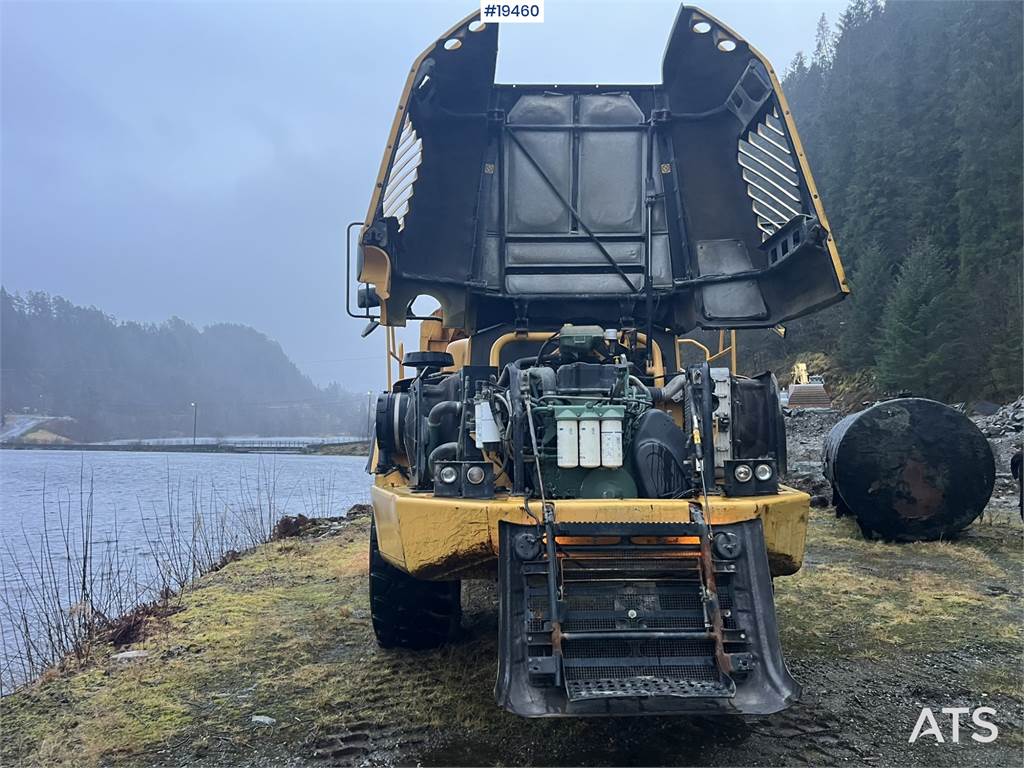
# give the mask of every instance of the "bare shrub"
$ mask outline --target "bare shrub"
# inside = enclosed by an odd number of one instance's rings
[[[36,678],[55,665],[87,661],[98,641],[120,645],[138,641],[147,619],[175,612],[174,597],[205,573],[219,569],[271,538],[297,488],[280,488],[276,462],[259,460],[254,477],[241,470],[235,494],[196,478],[188,484],[168,470],[165,497],[161,503],[147,505],[137,498],[137,509],[145,541],[123,542],[115,509],[111,536],[98,537],[94,531],[93,480],[82,465],[77,495],[63,488],[56,495],[56,510],[47,497],[45,477],[40,511],[45,525],[35,541],[23,530],[17,554],[9,538],[4,544],[5,556],[0,568],[0,633],[4,642],[0,656],[0,695]],[[307,514],[294,517],[299,532],[307,516],[328,516],[334,507],[334,475],[309,481],[301,496]],[[134,550],[143,542],[146,550],[140,557]]]

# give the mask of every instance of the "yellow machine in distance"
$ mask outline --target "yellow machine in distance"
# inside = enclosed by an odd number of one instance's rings
[[[667,46],[661,85],[502,85],[493,82],[498,29],[472,15],[453,27],[416,59],[406,83],[359,240],[357,316],[386,326],[389,381],[376,409],[370,583],[374,630],[382,646],[430,647],[454,638],[460,622],[460,579],[498,577],[500,642],[496,697],[502,706],[525,716],[655,713],[770,713],[789,705],[800,693],[782,661],[770,579],[799,570],[803,556],[809,498],[779,483],[787,462],[778,387],[771,373],[745,378],[719,362],[683,365],[683,335],[695,329],[769,328],[842,299],[847,290],[841,264],[785,99],[772,67],[736,33],[700,9],[682,6]],[[421,321],[420,350],[406,352],[395,342],[394,327]],[[420,318],[412,306],[421,294],[438,300],[440,311]]]
[[[810,383],[810,380],[806,363],[799,362],[794,364],[791,373],[792,384],[799,385],[804,385]]]

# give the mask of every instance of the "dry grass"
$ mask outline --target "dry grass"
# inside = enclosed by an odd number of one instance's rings
[[[497,710],[492,697],[496,651],[494,588],[481,582],[465,584],[470,640],[438,651],[418,653],[380,651],[372,641],[366,592],[367,520],[348,523],[339,536],[273,542],[205,577],[181,596],[182,611],[161,621],[138,647],[150,656],[129,663],[112,661],[107,650],[90,667],[43,681],[2,701],[4,727],[0,742],[0,762],[6,765],[139,765],[172,758],[176,765],[198,760],[239,765],[256,753],[263,759],[309,754],[318,740],[353,722],[462,734],[466,739],[494,744],[514,762],[514,750],[531,743],[594,744],[616,732],[613,724],[578,721],[526,721]],[[851,666],[868,661],[896,666],[909,654],[984,646],[1000,650],[1005,666],[986,664],[970,674],[978,689],[1022,699],[1014,661],[1021,653],[1020,591],[989,595],[988,584],[1019,587],[1021,555],[1011,543],[990,557],[970,544],[943,543],[897,546],[862,542],[841,522],[820,514],[814,516],[808,563],[797,576],[777,580],[777,602],[787,656],[804,661],[820,657]],[[252,725],[252,715],[268,715],[278,722],[272,729]],[[652,732],[668,737],[680,725],[651,724]]]
[[[4,699],[3,756],[14,764],[28,757],[49,765],[97,764],[101,758],[134,755],[155,745],[215,738],[244,740],[252,731],[249,719],[252,714],[268,714],[287,724],[291,698],[297,698],[299,712],[311,699],[284,694],[286,689],[304,687],[304,660],[323,659],[351,628],[354,596],[348,592],[361,577],[341,575],[366,554],[362,537],[354,543],[293,541],[270,544],[202,579],[180,599],[184,610],[164,620],[162,627],[132,648],[149,652],[146,658],[125,662],[112,660],[112,650],[95,649],[97,661],[91,668],[42,682]],[[303,711],[304,720],[316,713]],[[333,669],[323,677],[338,676]]]
[[[944,541],[895,544],[861,539],[852,520],[834,518],[830,512],[815,512],[811,519],[808,560],[802,570],[792,577],[777,580],[776,597],[784,648],[789,652],[836,654],[852,657],[876,658],[898,652],[936,652],[980,645],[1004,650],[1013,658],[1019,658],[1022,647],[1020,585],[1024,556],[1019,545],[1019,532],[1009,532],[1001,544],[969,537],[955,542]]]

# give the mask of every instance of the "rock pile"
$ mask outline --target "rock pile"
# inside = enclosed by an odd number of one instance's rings
[[[788,472],[784,479],[786,484],[811,494],[813,506],[826,506],[830,503],[831,495],[830,485],[821,472],[821,454],[824,437],[842,416],[836,409],[784,409],[787,443]]]
[[[826,434],[843,416],[835,409],[793,409],[784,411],[786,415],[785,423],[786,429],[788,458],[791,469],[798,468],[801,462],[812,462],[820,468],[822,443]]]
[[[991,438],[996,438],[1020,433],[1024,427],[1024,394],[1015,401],[1000,407],[992,416],[979,416],[972,418],[985,436]]]
[[[1015,401],[1000,407],[993,415],[972,417],[974,422],[990,441],[995,455],[997,472],[997,481],[996,494],[1003,492],[1017,494],[1016,483],[1009,478],[1011,457],[1022,448],[1024,417],[1024,395]]]

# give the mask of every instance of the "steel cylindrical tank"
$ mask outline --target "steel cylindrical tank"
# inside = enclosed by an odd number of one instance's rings
[[[994,457],[987,439],[966,415],[939,402],[921,398],[903,398],[882,402],[838,422],[827,436],[823,451],[823,473],[832,485],[835,504],[840,511],[855,515],[863,530],[891,540],[904,541],[939,539],[956,535],[981,514],[992,493],[995,475]]]

